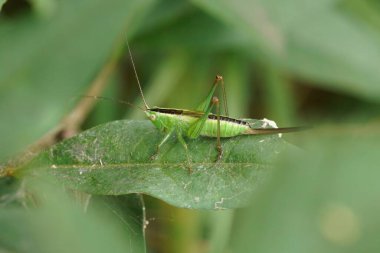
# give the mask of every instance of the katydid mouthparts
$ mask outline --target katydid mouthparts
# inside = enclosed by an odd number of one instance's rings
[[[128,41],[127,44],[129,54],[141,97],[145,107],[143,111],[156,128],[165,133],[164,137],[158,145],[155,153],[152,157],[152,160],[156,158],[162,145],[168,140],[170,136],[175,135],[186,151],[187,161],[189,165],[191,162],[187,145],[184,137],[191,139],[195,139],[201,136],[208,137],[212,137],[216,138],[217,161],[221,160],[223,153],[221,142],[221,138],[226,138],[244,135],[256,135],[286,133],[298,131],[306,129],[303,127],[271,128],[253,128],[251,124],[245,120],[232,118],[228,116],[227,102],[225,92],[223,76],[217,75],[212,86],[211,90],[204,101],[198,106],[196,110],[192,110],[168,108],[152,107],[148,106],[144,96]],[[216,89],[220,83],[222,87],[225,116],[220,114],[220,102],[218,97],[214,96]],[[215,114],[211,112],[214,106],[216,110]]]

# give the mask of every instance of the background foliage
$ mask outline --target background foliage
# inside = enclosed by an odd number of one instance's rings
[[[158,0],[129,1],[113,0],[109,1],[7,0],[0,3],[0,252],[103,252],[109,249],[124,252],[379,252],[379,192],[378,145],[380,138],[379,126],[380,76],[380,3],[376,0],[320,0],[190,1]],[[148,170],[142,177],[147,181],[131,181],[134,190],[116,193],[146,192],[150,181],[164,195],[150,194],[158,198],[133,194],[117,196],[110,182],[127,175],[96,171],[87,180],[90,186],[75,182],[82,169],[71,166],[67,173],[59,171],[45,175],[37,164],[48,154],[54,151],[54,159],[69,159],[64,155],[92,134],[103,135],[104,141],[113,136],[123,136],[118,122],[98,127],[50,148],[53,144],[99,124],[119,119],[138,119],[143,117],[141,112],[116,103],[103,102],[95,105],[95,99],[80,99],[81,95],[100,95],[141,104],[129,57],[126,52],[126,35],[131,46],[144,92],[150,105],[180,108],[194,108],[205,97],[216,74],[222,74],[226,83],[230,114],[237,118],[271,118],[281,126],[298,125],[313,125],[314,129],[304,134],[292,135],[286,139],[300,148],[290,145],[274,159],[272,141],[264,151],[257,152],[264,146],[254,142],[258,159],[272,168],[247,185],[244,168],[240,168],[234,190],[238,192],[252,186],[249,204],[247,208],[212,211],[178,208],[186,206],[184,201],[169,198],[176,190],[166,188],[190,176],[184,171],[157,175]],[[116,162],[124,146],[110,147]],[[111,191],[100,191],[104,185],[98,178],[107,178]],[[211,170],[199,177],[210,181]],[[72,188],[98,193],[92,196]],[[71,187],[65,188],[60,185],[68,182]],[[126,139],[135,136],[125,132]],[[148,154],[141,148],[142,155]]]

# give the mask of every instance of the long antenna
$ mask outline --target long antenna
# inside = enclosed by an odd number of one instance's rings
[[[227,100],[225,88],[224,81],[223,77],[221,81],[222,85],[223,99],[225,113],[227,117],[229,116],[228,109]]]
[[[149,109],[150,108],[147,104],[144,96],[143,93],[138,76],[135,66],[133,58],[128,41],[128,38],[127,41],[127,46],[129,54],[132,64],[134,72],[138,85],[140,93],[144,103],[146,109]]]
[[[141,109],[139,110],[145,111],[142,107],[138,106],[123,100],[115,99],[107,97],[100,96],[94,95],[82,95],[78,97],[86,98],[90,98],[94,99],[101,100],[111,101],[123,104],[125,104],[134,108]]]

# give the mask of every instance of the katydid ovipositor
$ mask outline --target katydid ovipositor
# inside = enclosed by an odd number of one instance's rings
[[[186,152],[188,163],[190,162],[187,145],[183,137],[194,139],[203,136],[216,138],[216,149],[218,153],[217,160],[220,160],[222,156],[222,148],[220,139],[242,135],[254,135],[271,134],[291,132],[297,131],[303,129],[299,127],[279,128],[253,128],[249,122],[245,120],[232,118],[228,116],[228,111],[223,79],[221,75],[217,75],[210,92],[202,104],[195,110],[190,110],[169,108],[149,107],[144,97],[132,56],[128,43],[127,45],[138,86],[145,108],[144,112],[148,118],[158,129],[166,134],[157,147],[157,151],[152,158],[158,154],[160,148],[169,138],[172,134],[176,134],[178,139],[183,146]],[[220,115],[219,99],[214,94],[219,83],[222,84],[224,108],[226,115]],[[217,114],[210,113],[214,105],[216,108]]]

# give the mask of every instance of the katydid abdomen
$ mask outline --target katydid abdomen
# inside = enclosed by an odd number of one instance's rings
[[[191,138],[191,136],[187,134],[192,125],[198,122],[203,113],[201,112],[168,108],[153,108],[146,111],[153,124],[159,129],[167,132],[178,131],[184,135]],[[267,134],[280,133],[287,132],[288,128],[262,128],[258,129],[252,128],[249,122],[224,116],[219,116],[220,134],[220,138],[232,137],[240,135]],[[218,137],[218,116],[214,114],[208,114],[208,118],[204,121],[204,125],[200,129],[199,136]],[[290,129],[294,132],[294,127]]]

